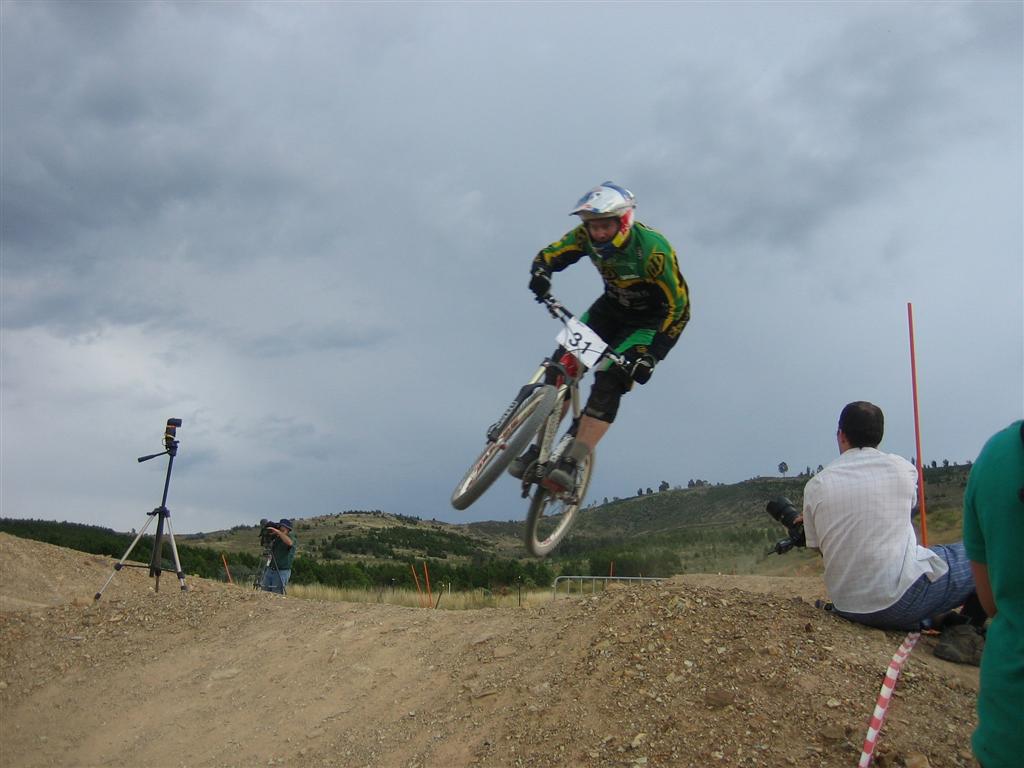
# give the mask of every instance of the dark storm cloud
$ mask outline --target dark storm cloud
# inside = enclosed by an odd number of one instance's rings
[[[4,175],[2,182],[3,243],[9,268],[17,271],[41,262],[67,260],[82,232],[150,217],[164,196],[192,197],[210,186],[203,163],[174,145],[173,114],[195,114],[200,107],[200,83],[180,83],[178,72],[167,73],[142,61],[132,67],[118,67],[109,52],[123,47],[123,36],[131,32],[134,9],[122,14],[112,4],[17,4],[5,26],[3,81],[5,128],[3,139]]]
[[[57,335],[72,336],[93,331],[106,323],[141,324],[163,317],[168,318],[174,315],[170,306],[164,311],[151,303],[146,296],[127,294],[123,291],[100,290],[101,282],[95,282],[94,270],[67,268],[52,268],[37,275],[38,279],[29,279],[15,273],[4,277],[8,284],[5,291],[4,326],[9,329],[25,329],[44,323]]]
[[[238,104],[223,76],[236,77],[242,62],[232,60],[230,50],[217,47],[215,34],[188,25],[210,20],[188,4],[18,4],[5,24],[3,80],[4,108],[2,206],[5,267],[15,274],[49,264],[118,258],[104,233],[137,233],[149,227],[163,227],[168,239],[198,234],[194,228],[232,227],[237,246],[215,240],[222,259],[240,258],[251,241],[264,243],[267,222],[320,197],[315,176],[307,175],[295,160],[288,118],[283,114],[278,125],[259,97]],[[159,16],[170,27],[162,35],[151,24]],[[214,18],[215,26],[233,21]]]
[[[697,66],[681,75],[674,90],[657,104],[657,138],[647,156],[638,151],[641,177],[658,182],[659,189],[673,189],[672,178],[686,178],[685,186],[674,191],[683,201],[693,235],[702,243],[726,247],[751,246],[791,249],[802,246],[835,217],[881,195],[900,190],[951,141],[962,141],[963,134],[984,131],[985,116],[965,112],[975,82],[963,73],[982,73],[979,61],[988,56],[981,26],[993,23],[991,16],[961,6],[953,11],[957,22],[923,34],[908,18],[887,26],[874,19],[846,27],[782,71],[747,69],[742,72]],[[665,155],[669,147],[679,152]]]

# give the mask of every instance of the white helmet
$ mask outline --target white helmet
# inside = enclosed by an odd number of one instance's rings
[[[570,215],[579,215],[584,222],[594,219],[617,218],[620,224],[619,230],[611,243],[618,248],[624,243],[628,236],[633,223],[634,211],[636,204],[635,197],[631,191],[610,181],[605,181],[580,198]]]

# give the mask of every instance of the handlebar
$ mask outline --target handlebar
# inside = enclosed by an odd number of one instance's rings
[[[537,297],[536,301],[544,305],[551,316],[556,319],[562,320],[574,317],[573,313],[569,310],[550,293],[542,297]]]
[[[544,305],[550,315],[564,324],[568,324],[568,321],[576,317],[569,309],[551,294],[549,293],[543,297],[539,297],[535,300]],[[609,344],[601,357],[620,367],[627,368],[627,362],[625,358],[615,352]]]

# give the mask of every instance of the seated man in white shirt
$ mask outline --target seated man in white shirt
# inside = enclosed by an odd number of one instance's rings
[[[913,631],[930,626],[937,617],[967,603],[964,612],[975,626],[983,626],[986,617],[975,594],[975,584],[963,543],[919,547],[910,516],[916,499],[917,469],[902,457],[878,451],[885,425],[881,409],[870,403],[861,401],[848,404],[840,415],[837,434],[840,456],[807,482],[804,491],[803,522],[807,546],[820,551],[824,561],[824,580],[836,613],[848,619],[882,629]]]

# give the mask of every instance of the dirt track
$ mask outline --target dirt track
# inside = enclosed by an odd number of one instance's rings
[[[455,768],[462,766],[855,766],[887,663],[904,636],[858,628],[812,607],[821,580],[716,576],[680,578],[660,587],[624,588],[587,598],[561,598],[542,607],[464,612],[302,601],[189,578],[190,591],[182,594],[172,574],[164,574],[158,594],[144,569],[120,571],[97,604],[91,598],[112,571],[110,560],[0,534],[0,713],[0,764],[3,768],[125,766],[161,768],[251,766]],[[882,736],[876,766],[975,766],[967,746],[975,721],[977,669],[946,663],[930,654],[935,638],[924,637],[904,667]]]

